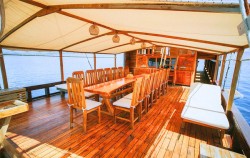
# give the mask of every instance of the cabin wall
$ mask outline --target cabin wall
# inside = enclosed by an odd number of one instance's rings
[[[136,50],[134,51],[126,52],[125,55],[125,67],[129,67],[129,71],[133,73],[134,73],[134,69],[136,66],[136,55],[137,51]]]
[[[167,52],[165,69],[166,68],[171,68],[170,75],[170,82],[174,84],[177,84],[190,86],[190,84],[194,82],[197,60],[197,53],[198,52],[189,50],[176,48],[170,48],[169,54],[168,52]],[[154,50],[151,48],[146,49],[142,50],[127,52],[125,55],[125,66],[128,66],[133,74],[150,73],[151,71],[152,70],[148,68],[156,68],[156,70],[159,66],[162,55],[161,54],[161,49],[166,47],[156,47]]]

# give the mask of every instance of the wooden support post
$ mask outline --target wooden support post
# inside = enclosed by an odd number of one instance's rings
[[[64,73],[63,60],[63,55],[62,50],[59,51],[60,61],[60,67],[61,77],[61,81],[64,81]]]
[[[94,53],[94,70],[96,70],[96,53]]]
[[[221,68],[220,74],[219,85],[220,87],[222,84],[222,83],[224,75],[225,64],[226,62],[227,54],[224,54],[223,57]]]
[[[238,78],[239,73],[241,65],[241,59],[243,55],[244,51],[244,49],[240,49],[237,54],[236,63],[235,62],[235,67],[232,80],[231,85],[228,101],[227,108],[226,107],[227,113],[229,110],[230,112],[233,104],[235,92],[237,84]]]
[[[114,67],[117,67],[116,60],[116,53],[114,56]]]
[[[2,47],[0,47],[0,61],[1,71],[3,83],[4,89],[8,89],[8,84],[7,75],[5,67],[4,59],[2,49]]]
[[[213,83],[215,83],[217,79],[219,66],[219,54],[218,56],[217,54],[216,61],[214,69],[213,79]]]

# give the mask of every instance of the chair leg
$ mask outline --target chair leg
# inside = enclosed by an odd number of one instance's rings
[[[101,109],[99,105],[98,109],[97,113],[98,111],[98,123],[101,123]]]
[[[140,121],[142,116],[142,103],[143,102],[139,103],[138,108],[138,121]]]
[[[114,116],[113,114],[114,120],[115,125],[116,123],[116,107],[114,105]]]
[[[131,129],[134,129],[134,108],[130,108],[130,119],[131,125]]]
[[[85,134],[87,130],[87,112],[85,109],[83,112],[83,130]]]
[[[73,128],[73,107],[71,105],[70,110],[70,128]]]

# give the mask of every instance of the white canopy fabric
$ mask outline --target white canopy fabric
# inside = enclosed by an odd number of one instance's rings
[[[208,1],[207,4],[212,4],[205,7],[208,11],[200,11],[201,8],[205,1],[163,1],[151,0],[146,1],[128,0],[76,0],[72,1],[66,0],[40,0],[32,1],[4,0],[5,16],[5,26],[2,34],[0,38],[0,43],[2,47],[24,48],[47,50],[59,50],[77,52],[108,53],[114,54],[133,50],[141,48],[141,43],[145,41],[148,46],[157,45],[181,48],[216,54],[232,52],[240,48],[248,46],[246,35],[239,35],[237,27],[242,21],[242,15],[236,10],[239,8],[236,0],[226,1],[215,1]],[[89,27],[94,23],[99,26],[100,32],[98,36],[93,36],[89,34]],[[112,40],[114,33],[118,33],[120,39],[120,43],[113,43]],[[129,44],[132,37],[136,38],[137,42],[134,46]],[[157,9],[144,9],[155,5]],[[200,3],[200,7],[194,7],[196,3]],[[214,3],[219,6],[213,7]],[[159,10],[159,6],[163,8]],[[216,11],[212,10],[216,7]]]

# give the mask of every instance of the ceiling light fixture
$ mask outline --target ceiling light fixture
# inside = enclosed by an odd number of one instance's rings
[[[112,39],[114,43],[119,43],[120,39],[120,38],[116,32]]]
[[[146,47],[146,43],[144,42],[142,42],[141,47],[143,49],[147,48]]]
[[[89,27],[89,31],[90,35],[98,35],[99,33],[99,29],[97,25],[94,24]]]
[[[131,45],[134,45],[136,42],[134,37],[132,37],[130,41]]]

